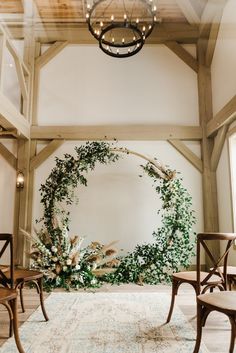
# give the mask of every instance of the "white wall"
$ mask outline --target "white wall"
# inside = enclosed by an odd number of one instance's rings
[[[118,124],[139,123],[143,124],[156,123],[186,125],[198,125],[198,107],[196,74],[169,50],[164,46],[145,46],[140,54],[129,59],[119,60],[106,56],[95,46],[75,46],[69,45],[43,69],[40,79],[40,88],[38,112],[39,125],[61,125]],[[88,188],[82,187],[78,188],[80,203],[72,207],[71,233],[87,236],[87,240],[98,240],[106,243],[113,240],[119,240],[118,246],[126,251],[132,250],[137,243],[151,241],[152,237],[152,231],[160,225],[160,220],[156,213],[160,206],[160,201],[152,187],[150,178],[139,178],[140,169],[139,164],[144,162],[134,157],[125,157],[119,162],[112,166],[98,166],[94,172],[88,177],[89,184]],[[164,163],[181,172],[184,178],[184,184],[192,195],[198,221],[196,231],[203,230],[201,182],[201,175],[171,146],[166,142],[131,142],[120,142],[121,146],[127,147],[148,155],[152,157],[156,156]],[[63,156],[65,152],[72,153],[74,146],[80,144],[75,142],[67,142],[36,171],[33,220],[41,216],[40,197],[38,190],[49,174],[53,166],[55,156]],[[188,146],[200,156],[200,148],[198,142],[189,142]],[[194,50],[190,47],[186,48],[194,54]]]
[[[212,80],[213,102],[213,106],[214,116],[236,93],[236,72],[235,68],[236,56],[236,0],[228,0],[223,15],[212,65]],[[232,205],[230,177],[230,170],[228,144],[228,140],[226,140],[222,153],[217,172],[218,199],[219,209],[219,220],[220,230],[223,232],[233,232]],[[230,260],[232,264],[236,264],[235,255],[235,251],[233,249]]]
[[[212,66],[212,79],[213,101],[213,106],[214,116],[236,93],[236,72],[235,68],[236,58],[236,0],[228,0],[227,4],[226,4],[222,19],[215,51]]]
[[[157,46],[145,46],[139,54],[131,58],[123,59],[115,59],[105,55],[97,46],[69,45],[42,69],[40,90],[38,115],[40,125],[58,125],[79,124],[86,125],[93,124],[158,123],[192,125],[198,125],[198,106],[196,73],[186,65],[167,48],[161,45]]]

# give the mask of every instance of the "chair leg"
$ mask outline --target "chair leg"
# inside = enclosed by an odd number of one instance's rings
[[[201,305],[199,304],[197,304],[197,335],[196,342],[193,353],[198,353],[199,351],[200,346],[201,342],[202,332],[202,316],[203,310]]]
[[[174,307],[175,299],[176,296],[178,292],[178,287],[179,289],[180,282],[173,279],[172,286],[172,294],[171,303],[168,315],[166,322],[166,324],[170,322],[172,315]]]
[[[22,283],[19,287],[20,295],[20,299],[22,311],[24,314],[25,310],[24,303],[23,295],[23,291],[24,283]]]
[[[9,303],[5,302],[0,303],[3,305],[4,305],[8,312],[9,316],[10,323],[9,324],[9,337],[12,337],[13,333],[13,316],[11,306],[10,307]]]
[[[49,319],[46,312],[44,304],[43,291],[43,278],[39,278],[37,282],[38,282],[39,292],[40,298],[40,302],[43,314],[46,321],[49,321]]]
[[[20,353],[25,353],[20,341],[18,329],[18,320],[17,303],[17,298],[16,298],[11,301],[11,305],[13,316],[13,327],[15,340],[17,348]]]
[[[235,342],[236,332],[236,322],[234,317],[230,316],[229,319],[230,319],[231,327],[231,335],[230,346],[229,353],[233,353],[234,349]]]

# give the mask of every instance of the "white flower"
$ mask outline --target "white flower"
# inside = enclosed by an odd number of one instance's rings
[[[63,271],[66,272],[68,268],[67,266],[63,266]]]
[[[81,267],[78,263],[75,267],[76,270],[80,270]]]
[[[97,282],[96,278],[94,278],[91,280],[91,284],[94,285],[97,283]]]
[[[52,257],[52,261],[55,262],[59,261],[58,260],[58,258],[56,257]]]
[[[150,267],[153,271],[156,267],[153,263]]]
[[[66,263],[69,267],[72,263],[72,260],[71,259],[67,259]]]
[[[52,252],[56,253],[57,251],[57,250],[56,246],[52,246],[51,249]]]

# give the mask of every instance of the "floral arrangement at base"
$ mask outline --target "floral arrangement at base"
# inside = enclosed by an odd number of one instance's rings
[[[33,236],[33,242],[31,256],[33,260],[32,267],[43,271],[45,275],[45,288],[50,290],[59,286],[66,289],[97,287],[104,281],[114,284],[132,282],[140,284],[146,283],[153,284],[169,281],[172,273],[188,267],[194,254],[195,234],[192,228],[196,221],[192,207],[192,198],[182,184],[182,179],[177,177],[177,173],[159,163],[157,159],[151,160],[141,154],[122,148],[117,148],[106,142],[87,142],[86,144],[75,148],[76,156],[65,154],[63,159],[56,158],[56,165],[40,189],[41,195],[41,202],[44,207],[43,217],[37,222],[43,222],[42,229]],[[114,242],[104,246],[98,242],[93,242],[86,247],[82,248],[83,237],[68,235],[69,229],[70,214],[64,206],[74,203],[74,189],[80,184],[87,186],[86,174],[95,169],[96,163],[107,164],[116,162],[120,157],[119,153],[133,154],[147,160],[147,165],[141,165],[142,170],[151,178],[154,188],[162,202],[162,208],[156,212],[161,213],[162,225],[153,232],[154,242],[150,243],[137,245],[134,250],[126,256],[117,258],[117,250],[113,248]]]

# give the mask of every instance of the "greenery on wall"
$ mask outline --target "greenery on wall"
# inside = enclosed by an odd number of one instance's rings
[[[164,167],[155,160],[150,160],[144,157],[147,161],[146,165],[141,166],[144,172],[152,179],[154,188],[162,202],[162,208],[156,211],[161,214],[162,226],[153,232],[153,243],[136,245],[134,251],[123,257],[117,257],[117,251],[114,247],[114,243],[104,245],[94,241],[88,247],[82,247],[83,238],[69,235],[70,212],[66,210],[66,205],[71,205],[74,201],[74,190],[79,184],[87,186],[86,174],[95,169],[97,163],[105,164],[114,163],[120,158],[120,152],[128,154],[132,153],[142,157],[144,156],[122,148],[115,148],[107,142],[88,142],[84,145],[75,148],[76,155],[65,154],[63,159],[56,158],[56,163],[45,183],[40,187],[41,199],[44,209],[43,218],[37,222],[43,222],[42,229],[35,234],[31,257],[33,261],[32,267],[42,270],[45,275],[45,285],[48,290],[57,287],[67,288],[92,287],[98,286],[104,281],[112,283],[134,282],[140,284],[145,283],[154,284],[169,281],[172,273],[182,268],[187,268],[193,255],[195,239],[192,227],[195,223],[195,219],[191,197],[182,184],[182,179],[177,176],[176,172]]]

